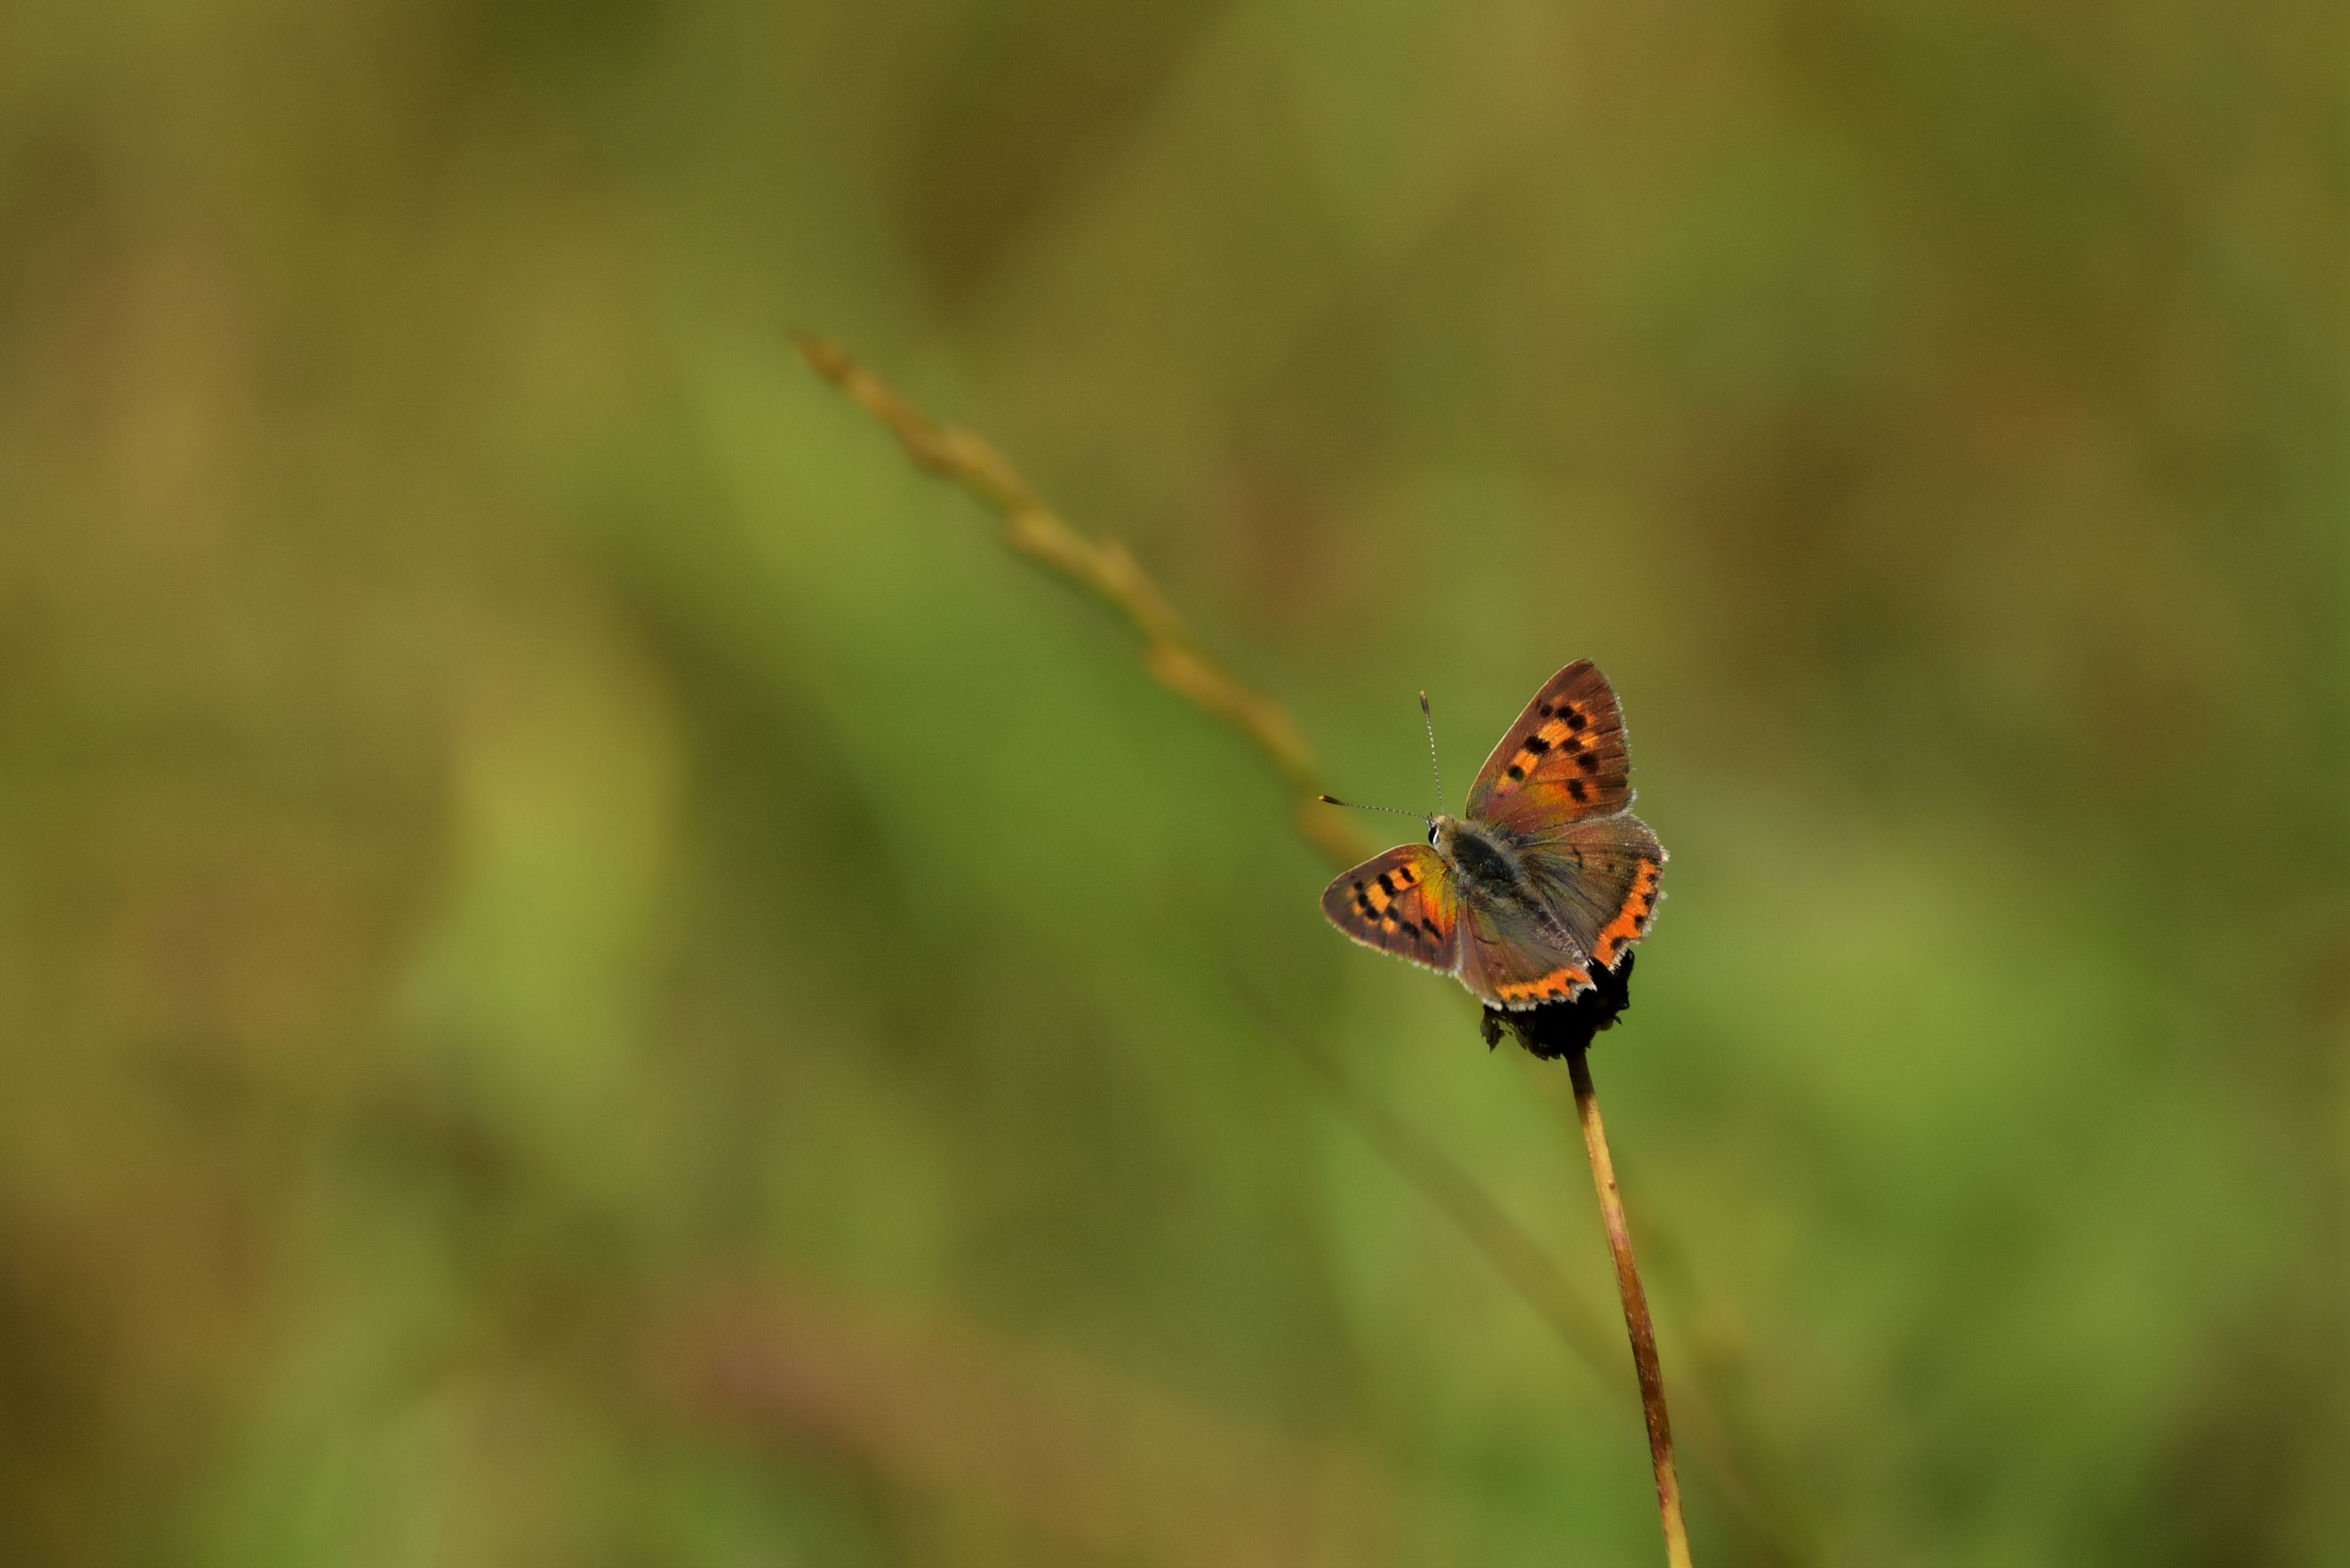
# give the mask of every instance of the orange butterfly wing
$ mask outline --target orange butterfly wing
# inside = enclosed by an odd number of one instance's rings
[[[1330,883],[1322,896],[1322,909],[1333,924],[1355,940],[1445,973],[1460,968],[1460,900],[1449,868],[1432,847],[1423,844],[1399,846],[1347,871]]]
[[[1560,941],[1550,929],[1528,920],[1522,910],[1497,909],[1472,893],[1464,902],[1460,978],[1471,992],[1489,1005],[1517,1011],[1571,998],[1593,987],[1590,961]]]
[[[1560,670],[1536,694],[1489,756],[1471,789],[1465,810],[1471,820],[1489,822],[1519,836],[1540,833],[1575,819],[1609,815],[1626,809],[1631,801],[1627,742],[1617,698],[1605,677],[1590,660],[1579,660]]]
[[[1654,914],[1666,853],[1652,831],[1630,812],[1628,742],[1618,700],[1604,675],[1587,659],[1565,667],[1541,688],[1488,758],[1470,793],[1468,815],[1508,832],[1516,839],[1522,871],[1559,929],[1573,939],[1595,971],[1614,967],[1626,948],[1645,935]]]
[[[1660,892],[1659,885],[1667,855],[1652,830],[1636,815],[1621,812],[1608,816],[1575,820],[1520,844],[1520,871],[1550,916],[1589,958],[1595,970],[1613,968],[1626,948],[1647,934]]]

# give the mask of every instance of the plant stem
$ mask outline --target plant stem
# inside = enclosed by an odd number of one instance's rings
[[[1618,1284],[1646,1422],[1669,1568],[1690,1568],[1691,1562],[1674,1461],[1670,1427],[1654,1331],[1633,1251],[1625,1210],[1619,1194],[1585,1047],[1577,1046],[1567,1056],[1578,1118],[1593,1173]]]
[[[1341,867],[1362,858],[1371,848],[1342,817],[1321,807],[1318,763],[1295,720],[1276,700],[1238,679],[1199,646],[1180,618],[1137,559],[1115,539],[1088,535],[1055,513],[1000,452],[971,430],[931,420],[835,342],[804,335],[793,343],[813,369],[889,430],[915,465],[962,489],[998,514],[1009,546],[1113,607],[1127,619],[1142,642],[1142,659],[1148,673],[1180,697],[1235,728],[1279,775],[1295,801],[1293,820],[1301,834]]]

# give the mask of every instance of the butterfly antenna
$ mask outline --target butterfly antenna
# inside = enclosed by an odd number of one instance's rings
[[[1442,787],[1436,740],[1433,732],[1432,717],[1428,694],[1423,690],[1419,695],[1430,746],[1432,770],[1435,777],[1438,810],[1441,811],[1446,798]]]
[[[1344,801],[1327,794],[1322,794],[1316,797],[1321,803],[1347,808],[1410,815],[1424,822],[1430,820],[1425,815],[1402,808],[1367,805]]]

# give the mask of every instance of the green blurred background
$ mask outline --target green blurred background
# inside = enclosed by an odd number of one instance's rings
[[[1591,1188],[1555,1067],[1483,1048],[1459,988],[1347,944],[1315,909],[1327,872],[1253,753],[1148,679],[1115,617],[1022,559],[790,352],[790,330],[836,336],[924,407],[987,432],[1077,524],[1125,539],[1215,654],[1289,706],[1344,793],[1419,807],[1429,794],[1413,691],[1429,688],[1454,791],[1544,676],[1590,655],[1624,694],[1646,814],[1675,854],[1628,1018],[1595,1056],[1677,1397],[1700,1563],[2316,1564],[2350,1561],[2350,575],[2343,15],[2333,5],[1759,5],[903,0],[774,7],[659,0],[32,5],[0,14],[0,1550],[7,1564],[1651,1564],[1662,1553]],[[1564,1272],[1598,1343],[1565,1338],[1300,1057],[1303,1046],[1409,1121]]]

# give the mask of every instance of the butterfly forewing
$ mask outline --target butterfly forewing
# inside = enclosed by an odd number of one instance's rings
[[[1458,968],[1460,903],[1449,870],[1432,847],[1426,845],[1400,845],[1336,877],[1326,889],[1321,903],[1326,917],[1357,941],[1449,973]]]
[[[1466,806],[1468,816],[1521,834],[1553,828],[1566,821],[1622,811],[1630,802],[1628,751],[1619,705],[1610,684],[1592,662],[1580,659],[1559,671],[1537,693],[1489,756],[1471,788]]]

